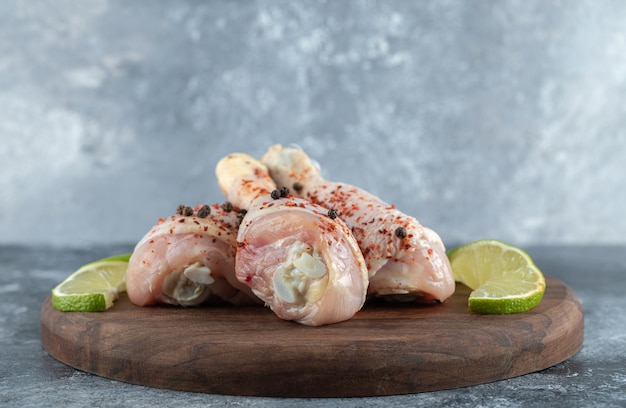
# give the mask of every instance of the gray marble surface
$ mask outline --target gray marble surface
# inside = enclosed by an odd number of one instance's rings
[[[0,7],[0,244],[87,245],[137,241],[160,216],[168,216],[180,202],[191,204],[222,201],[213,173],[217,159],[235,150],[259,156],[272,143],[298,143],[320,162],[328,178],[350,182],[376,193],[439,232],[446,242],[492,237],[520,244],[626,244],[626,180],[622,177],[626,152],[626,2],[617,0],[531,1],[395,0],[388,1],[262,0],[254,1],[126,0],[5,0]]]
[[[136,407],[173,406],[198,407],[288,407],[297,406],[324,407],[371,407],[440,406],[463,407],[542,407],[546,406],[583,407],[618,407],[626,405],[626,300],[623,283],[626,270],[623,246],[539,246],[526,248],[545,274],[563,280],[580,298],[585,314],[584,344],[580,352],[564,362],[543,371],[493,383],[458,389],[409,395],[369,398],[333,399],[285,399],[215,395],[171,391],[127,384],[77,371],[53,359],[42,348],[39,336],[39,311],[50,290],[81,264],[106,256],[131,250],[133,245],[99,246],[80,249],[0,245],[0,294],[2,301],[0,311],[0,407],[43,407],[54,406],[77,407],[114,407],[123,406]]]

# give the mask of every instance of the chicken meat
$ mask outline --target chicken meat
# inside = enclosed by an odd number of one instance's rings
[[[327,181],[322,177],[319,166],[300,148],[275,145],[269,148],[260,161],[266,166],[272,178],[278,186],[286,186],[298,197],[304,198],[316,204],[335,210],[348,226],[356,239],[365,259],[369,278],[368,294],[401,301],[442,302],[452,295],[455,289],[455,284],[450,264],[447,258],[444,245],[439,235],[432,230],[422,225],[414,218],[409,216],[367,191],[346,183]]]
[[[235,206],[227,204],[200,205],[195,208],[180,205],[177,213],[159,221],[136,245],[130,258],[126,276],[126,291],[132,303],[139,306],[155,305],[160,303],[184,306],[196,306],[204,303],[219,302],[226,302],[237,305],[244,305],[261,303],[248,287],[236,280],[235,273],[236,237],[242,215]]]
[[[237,234],[236,277],[251,288],[254,294],[264,301],[278,317],[311,326],[317,326],[344,321],[354,316],[362,307],[367,296],[368,277],[364,259],[352,234],[346,224],[327,209],[302,198],[296,198],[285,189],[277,189],[264,166],[257,160],[246,154],[234,153],[221,159],[216,169],[219,185],[227,199],[247,210]]]

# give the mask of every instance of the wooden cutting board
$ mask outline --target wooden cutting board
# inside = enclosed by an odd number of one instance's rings
[[[65,313],[54,310],[48,297],[41,310],[41,338],[43,347],[51,356],[72,367],[101,376],[130,383],[169,389],[219,394],[292,397],[336,397],[392,395],[455,388],[500,380],[544,369],[566,360],[581,348],[583,340],[583,313],[579,300],[570,288],[560,281],[548,278],[543,302],[529,312],[512,315],[477,315],[467,311],[468,288],[458,284],[455,294],[443,304],[429,306],[380,302],[368,303],[352,320],[334,325],[313,328],[278,319],[270,310],[262,307],[204,307],[200,308],[152,307],[135,307],[124,294],[108,311],[100,313]]]

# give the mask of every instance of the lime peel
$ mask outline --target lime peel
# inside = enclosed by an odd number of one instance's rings
[[[127,253],[125,254],[120,254],[111,256],[94,261],[81,266],[81,268],[92,265],[105,262],[111,262],[116,261],[125,262],[129,262],[132,253]]]
[[[53,289],[51,295],[51,302],[54,308],[60,311],[97,312],[109,309],[120,294],[126,291],[126,271],[130,254],[123,254],[103,259],[83,265]]]
[[[468,301],[468,309],[473,312],[484,314],[505,314],[525,312],[538,305],[542,299],[546,287],[545,279],[542,273],[536,266],[531,258],[525,251],[498,240],[485,239],[476,241],[451,250],[448,254],[456,281],[465,285],[472,289]]]

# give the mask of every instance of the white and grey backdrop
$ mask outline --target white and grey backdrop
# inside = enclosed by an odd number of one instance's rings
[[[75,246],[136,242],[159,217],[171,214],[179,203],[223,202],[213,173],[217,160],[232,151],[243,151],[259,157],[272,143],[298,144],[320,163],[327,178],[344,181],[369,189],[434,229],[451,245],[489,236],[521,245],[550,244],[626,244],[626,1],[285,1],[9,0],[0,3],[0,243]]]

